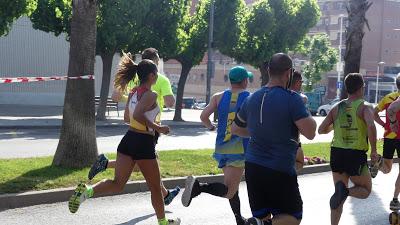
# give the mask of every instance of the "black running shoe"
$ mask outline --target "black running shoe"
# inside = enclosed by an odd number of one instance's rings
[[[197,196],[201,193],[200,188],[199,182],[192,176],[189,176],[186,180],[185,185],[185,189],[182,195],[182,197],[181,201],[183,205],[183,206],[188,207],[190,204],[193,198]]]
[[[332,196],[330,200],[330,205],[331,209],[336,209],[345,201],[348,196],[349,192],[347,188],[343,182],[342,181],[338,181],[335,185],[335,192]]]
[[[164,203],[165,205],[169,205],[173,200],[179,193],[180,191],[180,187],[178,186],[173,189],[169,190],[168,194],[164,199]]]
[[[400,203],[398,199],[396,198],[394,198],[390,203],[390,210],[400,210]]]
[[[238,215],[235,215],[236,223],[238,225],[245,225],[247,221],[247,219],[242,216]]]
[[[254,217],[247,219],[247,220],[245,224],[246,225],[264,225],[263,221],[255,217]]]
[[[107,168],[108,161],[107,157],[103,154],[100,154],[97,159],[95,163],[92,166],[90,170],[88,175],[88,179],[91,180],[99,173],[106,170]]]

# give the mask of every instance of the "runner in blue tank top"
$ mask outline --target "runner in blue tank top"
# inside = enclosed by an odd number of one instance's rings
[[[210,130],[215,130],[216,127],[212,124],[209,118],[212,113],[218,112],[218,120],[217,135],[215,149],[214,158],[218,163],[218,167],[223,169],[224,175],[224,184],[220,183],[200,183],[193,176],[187,177],[185,190],[182,196],[182,204],[186,207],[190,205],[192,199],[203,192],[211,194],[216,196],[228,198],[237,223],[239,225],[245,224],[245,219],[241,216],[240,207],[240,200],[238,194],[238,189],[244,169],[244,155],[248,142],[248,138],[241,138],[231,133],[231,125],[239,108],[250,93],[246,90],[248,82],[248,78],[254,76],[243,67],[238,66],[231,69],[229,73],[229,77],[231,84],[231,88],[216,94],[211,98],[210,102],[203,111],[200,117],[204,125]]]

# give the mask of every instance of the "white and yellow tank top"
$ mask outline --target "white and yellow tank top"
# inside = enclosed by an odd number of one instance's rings
[[[137,88],[132,90],[132,96],[128,104],[130,122],[130,126],[135,129],[141,131],[149,132],[147,131],[153,132],[154,130],[137,121],[133,118],[133,113],[139,101],[139,96],[140,96],[147,91],[149,90],[145,88]],[[160,123],[160,109],[158,105],[155,105],[157,106],[153,109],[145,112],[144,114],[147,119],[156,123]]]

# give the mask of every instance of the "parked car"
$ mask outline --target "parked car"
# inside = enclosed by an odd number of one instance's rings
[[[206,106],[206,102],[202,101],[198,101],[194,106],[195,109],[198,109],[203,110]]]
[[[322,94],[317,92],[305,92],[307,93],[303,93],[307,96],[308,99],[306,107],[310,111],[311,115],[315,116],[318,112],[318,109],[321,104],[322,98]]]
[[[318,111],[318,114],[322,116],[326,116],[335,104],[339,102],[339,99],[335,99],[333,100],[327,104],[323,105],[320,106],[317,111]]]
[[[189,109],[193,109],[195,106],[197,102],[195,97],[183,97],[182,106],[182,108]]]

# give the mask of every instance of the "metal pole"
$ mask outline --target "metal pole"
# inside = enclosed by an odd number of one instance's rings
[[[379,78],[378,80],[379,72],[379,63],[377,67],[376,83],[376,88],[375,99],[375,103],[377,103],[378,95],[378,88],[379,84],[378,86]]]
[[[337,86],[337,98],[340,98],[340,88],[338,84],[340,83],[340,78],[342,67],[342,56],[341,58],[342,52],[342,41],[343,23],[343,15],[340,15],[340,21],[341,19],[340,28],[340,33],[339,50],[338,60],[339,65],[337,69],[338,69]]]
[[[211,93],[211,78],[213,75],[213,64],[212,60],[213,54],[213,39],[214,19],[214,0],[211,0],[210,7],[209,29],[208,40],[208,55],[207,70],[206,89],[206,103],[207,105],[210,101]]]

